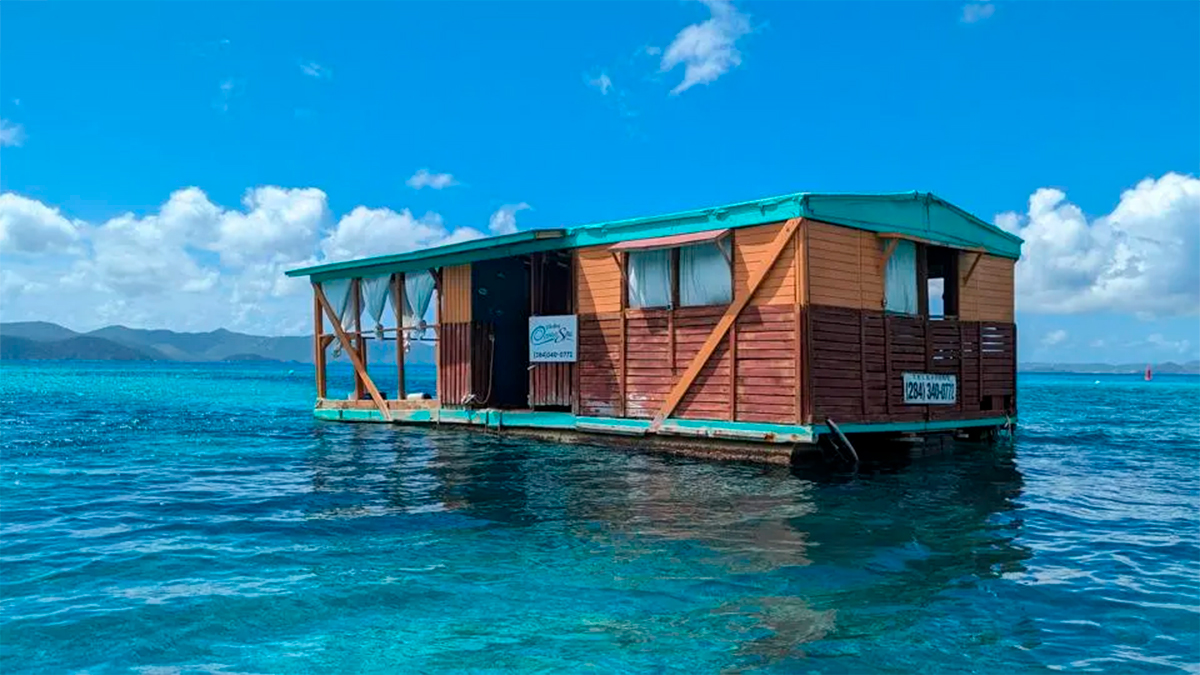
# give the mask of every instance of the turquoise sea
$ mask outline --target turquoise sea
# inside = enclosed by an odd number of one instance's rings
[[[793,470],[712,463],[582,445],[562,445],[495,436],[316,422],[311,416],[313,383],[309,369],[283,365],[4,364],[0,380],[0,673],[450,673],[465,672],[722,673],[871,673],[1200,672],[1200,379],[1194,377],[1020,376],[1020,427],[1013,442],[992,449],[964,446],[862,466],[857,473],[813,466]]]

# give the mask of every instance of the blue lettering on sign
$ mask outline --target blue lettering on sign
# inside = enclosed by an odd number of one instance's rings
[[[532,345],[537,346],[556,343],[571,340],[571,333],[565,326],[559,325],[542,325],[536,327],[531,333],[530,338]]]

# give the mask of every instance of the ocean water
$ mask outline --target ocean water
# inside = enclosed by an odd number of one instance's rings
[[[900,456],[850,472],[811,466],[793,470],[703,462],[586,445],[562,445],[495,436],[316,422],[311,416],[311,373],[275,365],[4,364],[0,383],[0,673],[397,673],[504,672],[867,673],[1200,672],[1200,379],[1188,377],[1021,376],[1021,423],[1013,441],[993,448],[957,446],[936,454]],[[349,386],[341,371],[334,388]]]

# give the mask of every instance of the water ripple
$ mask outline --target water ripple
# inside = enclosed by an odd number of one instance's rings
[[[0,670],[6,673],[683,672],[1200,672],[1200,419],[1200,380],[1162,377],[1149,384],[1129,378],[1022,377],[1022,425],[1011,447],[892,458],[852,474],[715,464],[581,445],[555,445],[495,436],[317,423],[304,408],[312,397],[309,377],[270,366],[88,365],[5,366],[0,383]],[[339,370],[331,386],[346,389],[350,378]]]

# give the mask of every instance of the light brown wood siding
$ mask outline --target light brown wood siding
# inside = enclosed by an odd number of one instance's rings
[[[443,294],[442,307],[442,315],[439,320],[444,324],[471,322],[472,288],[470,264],[458,266],[443,268],[441,285]]]
[[[743,293],[748,288],[751,274],[764,260],[770,251],[771,244],[784,223],[771,224],[738,229],[734,231],[735,256],[734,281],[735,295]],[[763,281],[748,305],[753,306],[792,304],[797,303],[797,238],[795,234],[776,261],[768,276]]]
[[[879,265],[883,250],[880,240],[874,233],[819,222],[807,221],[807,255],[809,292],[809,303],[819,305],[878,310],[882,309],[884,296],[882,275]]]
[[[1014,273],[1015,261],[993,255],[983,254],[971,275],[970,279],[960,285],[960,315],[963,320],[974,321],[987,321],[1009,323],[1014,322]],[[961,251],[959,262],[959,273],[963,279],[970,270],[977,254]]]
[[[621,310],[621,272],[615,257],[606,246],[577,249],[576,267],[577,273],[577,313],[585,315],[616,312]]]

